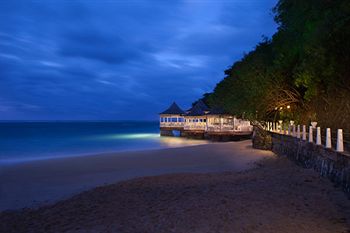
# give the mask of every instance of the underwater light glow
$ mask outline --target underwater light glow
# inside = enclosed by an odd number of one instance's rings
[[[161,136],[157,133],[129,133],[125,134],[117,134],[105,135],[101,137],[98,138],[100,139],[107,140],[124,139],[153,139],[158,138]]]
[[[113,139],[114,138],[119,139],[142,139],[142,138],[144,139],[157,138],[161,136],[159,134],[145,133],[136,133],[134,134],[124,134],[114,135]]]

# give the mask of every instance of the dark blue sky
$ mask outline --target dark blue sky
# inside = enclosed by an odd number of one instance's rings
[[[184,108],[189,107],[192,102],[201,97],[203,93],[212,91],[216,84],[224,77],[223,71],[261,41],[262,35],[271,36],[276,30],[271,10],[278,0],[236,0],[216,1],[212,0],[180,1],[147,1],[141,0],[121,1],[29,1],[1,0],[0,5],[0,120],[86,120],[157,119],[157,114],[175,100]]]

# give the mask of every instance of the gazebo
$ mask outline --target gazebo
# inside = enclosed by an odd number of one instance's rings
[[[184,119],[183,115],[186,113],[174,102],[173,102],[168,109],[160,113],[160,127],[163,128],[176,129],[185,127],[184,126]]]
[[[206,106],[203,102],[204,101],[199,100],[193,107],[186,112],[185,117],[185,125],[184,130],[188,130],[203,131],[207,130],[207,118],[206,114],[209,113],[209,107]]]

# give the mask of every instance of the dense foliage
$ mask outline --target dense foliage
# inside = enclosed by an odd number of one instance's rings
[[[292,119],[304,124],[314,119],[324,126],[350,128],[350,0],[280,0],[274,9],[275,19],[279,26],[277,31],[270,40],[266,38],[256,46],[255,50],[245,55],[243,59],[233,64],[231,68],[225,71],[225,77],[215,88],[212,94],[206,94],[204,100],[212,106],[221,106],[231,113],[253,119],[267,120],[278,119]]]

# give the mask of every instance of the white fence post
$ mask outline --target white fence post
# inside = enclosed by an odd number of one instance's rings
[[[309,142],[312,143],[313,141],[313,127],[311,126],[309,126]]]
[[[343,131],[342,129],[338,129],[337,132],[337,142],[336,151],[341,152],[345,151],[344,150],[343,141]]]
[[[283,134],[283,124],[281,122],[280,127],[280,133]]]
[[[326,143],[325,147],[327,148],[331,148],[332,147],[331,138],[331,130],[332,129],[328,128],[326,130]]]
[[[278,121],[279,125],[279,130],[282,135],[283,132],[283,121],[281,120]]]
[[[316,142],[317,145],[321,145],[322,144],[321,141],[321,128],[319,127],[317,127]]]
[[[300,125],[298,125],[297,128],[297,138],[300,139]]]
[[[306,141],[306,127],[304,124],[302,127],[303,131],[302,132],[302,140]]]
[[[296,127],[293,123],[292,130],[292,136],[295,137],[296,137]]]

